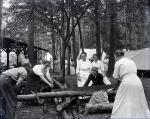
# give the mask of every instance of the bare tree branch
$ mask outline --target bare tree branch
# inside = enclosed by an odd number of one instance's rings
[[[86,12],[87,10],[96,0],[94,0],[90,2],[85,8],[85,9],[80,15],[77,19],[76,23],[74,25],[72,30],[67,39],[66,43],[68,44],[70,40],[70,38],[72,35],[75,29],[75,28],[78,24],[78,23]]]
[[[61,37],[62,37],[62,35],[61,31],[52,21],[46,14],[41,11],[36,7],[33,8],[37,11],[46,18],[46,19],[50,21],[50,25],[51,25],[57,30]]]

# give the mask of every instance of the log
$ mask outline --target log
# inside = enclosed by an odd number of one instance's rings
[[[66,88],[58,81],[54,79],[52,79],[57,86],[61,89],[62,89]]]
[[[57,82],[54,78],[53,80],[57,86],[61,89],[67,88],[66,87],[62,85],[58,80]],[[64,111],[63,109],[62,114],[64,118],[65,119],[70,119],[70,117],[67,113],[65,109]],[[69,103],[70,102],[70,98],[68,97],[66,97],[65,100],[65,102]],[[56,105],[58,104],[59,103],[57,98],[54,98],[54,101]],[[57,109],[57,105],[56,107],[56,111]]]
[[[113,103],[102,103],[94,105],[89,104],[87,103],[85,107],[85,114],[89,113],[102,112],[107,112],[105,111],[110,112],[111,112],[113,107]]]
[[[49,98],[53,97],[51,98],[60,97],[69,97],[73,96],[71,97],[82,96],[88,96],[92,95],[94,91],[96,91],[104,89],[104,88],[107,89],[112,88],[117,86],[115,85],[106,85],[108,86],[103,87],[105,86],[97,86],[93,87],[95,86],[87,87],[79,87],[79,90],[78,88],[74,88],[72,89],[74,90],[70,90],[73,88],[70,89],[62,89],[65,91],[60,90],[62,91],[58,91],[46,92],[34,94],[24,95],[18,95],[17,98],[19,100],[30,100],[37,99],[37,95],[40,99],[44,98],[43,99]],[[92,87],[94,88],[91,88]]]
[[[62,114],[64,118],[65,119],[69,119],[69,115],[67,113],[65,109],[64,111],[63,109]],[[59,102],[57,98],[52,99],[54,100],[56,106],[57,105],[58,105]]]
[[[64,109],[62,113],[64,118],[65,119],[70,119],[70,117]]]
[[[63,110],[67,107],[73,102],[76,100],[76,97],[70,98],[71,97],[67,97],[64,102],[61,103],[57,105],[56,110],[59,112]]]
[[[69,115],[67,113],[65,109],[64,111],[63,109],[62,114],[64,118],[65,119],[69,119]],[[57,98],[56,98],[52,99],[54,100],[56,106],[59,102]]]
[[[62,76],[57,74],[58,75],[54,74],[52,76],[53,78],[61,83],[65,83],[65,80],[63,80]]]
[[[84,91],[63,91],[59,92],[46,92],[34,94],[24,95],[18,95],[17,98],[19,101],[23,100],[21,101],[26,100],[32,100],[37,99],[37,95],[40,99],[52,98],[59,97],[64,97],[77,96],[88,95],[86,96],[91,95],[92,95],[92,92]]]

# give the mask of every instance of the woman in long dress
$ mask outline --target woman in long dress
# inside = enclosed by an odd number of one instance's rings
[[[90,61],[86,59],[87,55],[84,51],[82,54],[81,52],[80,59],[77,63],[77,67],[76,72],[78,80],[77,81],[78,87],[83,87],[86,81],[87,80],[90,73],[90,71],[92,67],[91,62]]]
[[[120,119],[125,118],[129,118],[129,119],[133,118],[146,119],[150,118],[150,113],[146,99],[142,83],[141,82],[141,81],[137,75],[137,70],[136,65],[133,61],[129,59],[124,57],[124,52],[119,50],[118,49],[115,53],[115,59],[118,61],[115,63],[115,67],[113,75],[114,78],[119,80],[121,82],[116,95],[111,116],[111,119],[115,119],[118,118]]]

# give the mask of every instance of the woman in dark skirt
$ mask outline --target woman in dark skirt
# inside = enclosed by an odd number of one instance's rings
[[[44,61],[43,63],[39,65],[35,65],[30,72],[27,78],[26,83],[26,93],[29,94],[32,92],[40,92],[40,91],[42,87],[41,83],[42,84],[46,84],[46,87],[47,85],[50,89],[53,88],[53,81],[50,75],[50,62],[48,61]]]
[[[14,68],[7,70],[1,74],[0,79],[0,119],[13,119],[15,118],[15,114],[17,103],[17,95],[15,90],[20,84],[27,76],[27,72],[28,72],[30,68],[30,64],[29,63],[26,63],[22,64],[22,67],[16,68]]]

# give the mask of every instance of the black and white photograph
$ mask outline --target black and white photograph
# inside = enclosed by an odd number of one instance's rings
[[[150,119],[150,0],[0,0],[0,119]]]

